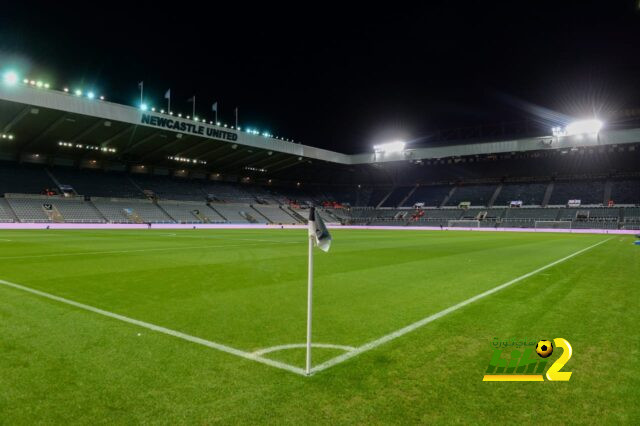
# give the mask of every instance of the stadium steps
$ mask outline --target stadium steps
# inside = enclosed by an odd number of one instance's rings
[[[171,220],[175,223],[179,223],[179,221],[174,218],[156,201],[154,201],[153,204],[165,215]]]
[[[207,204],[208,207],[214,211],[217,215],[221,217],[224,221],[229,222],[227,218],[223,215],[216,209],[210,204]]]
[[[135,182],[131,176],[127,175],[126,176],[127,180],[138,190],[140,194],[146,198],[147,198],[147,195],[143,189]]]
[[[279,208],[294,219],[295,222],[302,223],[306,223],[306,220],[296,213],[290,209],[290,207],[285,208],[284,206],[280,205],[279,204]]]
[[[548,204],[553,192],[554,188],[554,182],[552,181],[548,185],[543,198],[541,206],[545,208]]]
[[[299,222],[303,224],[307,224],[307,219],[303,216],[297,212],[292,208],[289,206],[287,206],[286,209],[288,209],[288,212]],[[281,206],[281,208],[285,208]]]
[[[386,201],[395,190],[397,186],[393,186],[388,192],[375,207],[376,208],[380,208]]]
[[[448,201],[454,194],[458,187],[454,185],[442,202],[438,207],[442,207],[446,205]]]
[[[61,184],[51,171],[50,171],[48,167],[44,169],[45,172],[54,183],[60,192],[61,193],[65,192],[62,189]],[[78,195],[74,188],[73,194],[74,192],[74,195]]]
[[[106,217],[95,205],[92,200],[88,200],[87,202],[86,200],[86,204],[95,211],[97,215],[105,221],[105,223],[108,223],[109,221]]]
[[[416,184],[409,192],[401,201],[398,205],[398,207],[403,207],[406,202],[415,192],[419,187],[419,184]]]
[[[490,199],[487,205],[488,208],[494,207],[493,206],[501,191],[502,191],[503,185],[501,182],[497,187]]]
[[[604,186],[604,191],[603,204],[604,206],[608,205],[608,201],[611,200],[612,189],[613,187],[613,182],[611,179],[607,179]]]
[[[265,219],[269,225],[275,223],[269,218],[261,212],[254,207],[253,205],[249,205],[250,208],[261,217]],[[247,216],[249,216],[248,214]]]
[[[11,206],[6,200],[5,198],[0,198],[0,211],[4,212],[4,216],[8,218],[13,220],[13,222],[20,222],[20,220]]]

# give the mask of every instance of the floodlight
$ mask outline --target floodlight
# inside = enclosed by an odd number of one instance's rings
[[[147,111],[148,109],[148,105],[145,103],[141,103],[140,105],[140,109],[143,111]]]
[[[567,136],[586,134],[597,134],[602,128],[603,124],[600,120],[594,119],[590,119],[586,120],[582,120],[573,122],[566,126],[565,131]]]
[[[94,92],[90,91],[87,94],[87,98],[92,99],[96,98],[95,97],[95,96]]]
[[[82,96],[82,90],[78,89],[76,90],[75,91],[75,95],[78,96]]]
[[[43,83],[42,81],[38,81],[37,80],[36,85],[38,88],[42,88],[43,87]]]
[[[396,141],[377,145],[374,146],[374,153],[384,153],[399,152],[403,151],[405,147],[405,143],[401,141]]]
[[[66,93],[70,92],[68,91],[70,90],[66,87],[62,90]]]
[[[19,78],[16,72],[14,71],[8,71],[3,74],[3,81],[5,85],[12,86],[18,83]]]

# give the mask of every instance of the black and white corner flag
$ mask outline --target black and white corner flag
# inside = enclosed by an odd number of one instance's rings
[[[329,251],[332,239],[332,238],[322,219],[319,214],[316,214],[315,207],[311,207],[309,214],[309,219],[308,223],[309,227],[309,235],[313,237],[315,246],[319,248],[325,252]]]

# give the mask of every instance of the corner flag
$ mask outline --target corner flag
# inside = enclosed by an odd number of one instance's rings
[[[329,251],[332,240],[332,238],[321,217],[316,214],[315,207],[311,207],[309,215],[309,235],[314,237],[314,245],[325,252]]]
[[[315,207],[311,207],[309,212],[308,227],[308,237],[309,241],[308,254],[308,299],[307,332],[306,355],[306,367],[305,371],[307,375],[311,375],[312,322],[312,306],[313,284],[313,246],[317,247],[325,252],[328,252],[331,244],[332,238],[320,215],[316,214]]]

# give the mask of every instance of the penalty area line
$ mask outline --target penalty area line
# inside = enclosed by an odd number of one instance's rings
[[[0,279],[0,285],[2,285],[65,304],[87,311],[134,325],[171,336],[207,347],[236,356],[301,375],[306,376],[305,371],[301,368],[277,361],[262,357],[258,354],[247,352],[225,345],[153,324],[128,317],[58,296],[28,287]]]
[[[316,366],[311,369],[312,374],[320,372],[382,345],[413,331],[479,300],[521,281],[568,260],[598,246],[612,239],[613,237],[604,240],[559,259],[539,268],[479,294],[452,306],[384,336],[374,340]]]

